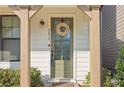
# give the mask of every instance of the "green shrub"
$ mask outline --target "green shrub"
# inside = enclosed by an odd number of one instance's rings
[[[83,81],[83,87],[89,87],[90,85],[90,73],[89,71],[85,78],[85,81]]]
[[[120,51],[115,64],[115,73],[114,71],[113,76],[110,70],[106,69],[104,69],[103,74],[104,80],[103,78],[104,82],[103,81],[105,87],[106,86],[112,86],[116,87],[117,86],[124,87],[124,48],[123,46],[120,50]]]
[[[113,78],[111,71],[106,68],[103,68],[102,70],[103,84],[104,87],[109,87],[113,86],[113,83],[111,82]],[[90,73],[89,71],[86,77],[86,81],[84,83],[85,86],[90,86]]]
[[[103,68],[102,74],[103,78],[103,86],[106,87],[112,87],[113,86],[112,81],[111,83],[113,76],[112,78],[112,74],[110,70],[106,68]]]
[[[115,72],[116,85],[122,87],[124,87],[124,47],[122,47],[119,53],[116,63],[115,67],[116,73]]]
[[[20,70],[6,69],[0,69],[0,87],[19,87],[20,85]],[[34,87],[41,86],[42,82],[41,79],[41,75],[40,70],[38,70],[35,68],[31,68],[31,86]]]
[[[41,86],[42,83],[41,78],[41,71],[36,69],[37,68],[32,68],[31,73],[31,85],[32,87],[36,87]]]
[[[86,77],[86,83],[84,84],[89,85],[90,85],[90,73],[89,71]]]
[[[19,71],[18,70],[6,69],[0,69],[0,87],[8,87],[13,86],[11,87],[18,86],[19,86]]]

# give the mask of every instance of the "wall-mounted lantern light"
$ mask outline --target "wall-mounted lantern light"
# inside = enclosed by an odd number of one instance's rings
[[[46,23],[42,20],[44,19],[41,19],[40,24],[43,25]]]

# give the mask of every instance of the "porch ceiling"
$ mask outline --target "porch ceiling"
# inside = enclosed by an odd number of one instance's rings
[[[20,17],[22,17],[20,16],[24,14],[20,14],[22,13],[19,11],[26,9],[29,11],[29,18],[31,18],[35,13],[36,15],[36,11],[37,13],[39,9],[43,7],[42,5],[8,5],[8,7],[12,9],[15,13],[17,15]]]
[[[15,10],[15,9],[18,10],[22,8],[29,8],[30,10],[34,10],[40,7],[43,7],[43,5],[7,5],[10,7]],[[93,7],[101,7],[101,5],[76,5],[77,7],[86,11],[88,11]],[[53,6],[52,4],[51,6]],[[62,6],[63,6],[63,5],[62,4]],[[5,6],[4,5],[4,7],[5,7]]]
[[[19,10],[27,8],[30,10],[36,10],[44,6],[42,5],[7,5],[14,10]]]
[[[43,5],[8,5],[8,8],[9,6],[12,10],[17,11],[21,10],[22,9],[29,9],[29,11],[33,11],[35,12],[36,11],[43,7]],[[99,8],[102,6],[98,5],[76,5],[80,10],[90,18],[91,18],[91,8]],[[32,12],[32,13],[33,13],[34,12]]]

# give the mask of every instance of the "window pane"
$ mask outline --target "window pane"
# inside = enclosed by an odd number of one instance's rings
[[[2,37],[5,38],[11,38],[12,37],[11,32],[11,28],[2,28]]]
[[[11,21],[11,17],[7,16],[3,16],[2,19],[2,27],[12,27]]]
[[[19,38],[20,36],[20,31],[19,30],[21,29],[17,28],[13,28],[13,30],[12,37],[15,38]]]
[[[6,61],[15,61],[20,59],[20,50],[18,49],[20,49],[19,45],[20,47],[19,40],[4,40],[4,44],[3,55],[3,60]]]
[[[12,27],[20,27],[20,23],[19,18],[15,16],[16,17],[11,18],[13,19],[12,22],[13,20],[12,24],[13,22],[12,26],[13,25]]]

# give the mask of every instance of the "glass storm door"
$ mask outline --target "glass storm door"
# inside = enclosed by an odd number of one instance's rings
[[[72,54],[73,48],[73,43],[72,45],[73,41],[73,18],[51,18],[51,77],[54,78],[73,78],[73,52]]]

